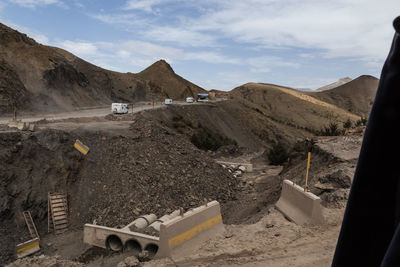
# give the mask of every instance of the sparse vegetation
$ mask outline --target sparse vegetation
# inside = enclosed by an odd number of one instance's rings
[[[343,123],[343,127],[344,129],[348,129],[352,128],[353,124],[351,120],[349,119],[347,119],[347,121]]]
[[[276,142],[275,142],[272,148],[269,152],[268,154],[268,158],[270,162],[271,165],[281,165],[288,159],[289,155],[289,154],[284,144],[280,141]]]
[[[356,121],[355,126],[365,126],[367,123],[367,118],[363,117],[360,118],[360,119]]]
[[[327,126],[326,126],[321,130],[317,133],[317,135],[322,136],[338,136],[343,134],[343,130],[341,130],[336,122],[332,122]]]
[[[229,145],[237,145],[236,141],[226,137],[222,136],[222,135],[211,130],[210,129],[199,124],[199,125],[195,133],[191,136],[191,141],[194,145],[200,149],[205,150],[211,150],[215,151],[216,150],[222,146]]]

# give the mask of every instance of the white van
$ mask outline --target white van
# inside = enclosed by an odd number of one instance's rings
[[[193,103],[194,102],[194,98],[192,97],[187,97],[186,100],[187,103]]]
[[[129,108],[128,104],[120,103],[112,103],[111,108],[111,112],[114,114],[127,114],[129,112]]]
[[[172,103],[172,99],[165,99],[165,105],[171,105]]]

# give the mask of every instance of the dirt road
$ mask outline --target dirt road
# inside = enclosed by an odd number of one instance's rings
[[[78,110],[66,112],[54,112],[42,114],[25,114],[17,115],[20,120],[24,122],[33,122],[43,120],[45,119],[49,121],[60,120],[75,118],[103,117],[111,113],[109,104],[108,106],[97,107],[93,108],[82,108]],[[140,104],[136,104],[132,107],[130,107],[129,113],[136,113],[144,110],[155,109],[166,107],[166,104],[154,104],[154,106],[150,103],[142,103]],[[12,113],[8,116],[0,116],[0,124],[7,124],[12,118]],[[172,105],[200,105],[204,103],[187,103],[183,101],[174,101]]]

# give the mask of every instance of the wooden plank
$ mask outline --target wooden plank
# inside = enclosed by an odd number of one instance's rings
[[[59,216],[54,216],[54,217],[56,221],[63,220],[65,219],[66,221],[67,217],[68,216],[62,215],[57,215]]]
[[[51,200],[51,203],[54,204],[62,203],[66,203],[67,202],[63,199],[58,199],[54,200]]]
[[[55,230],[60,230],[67,229],[67,225],[65,224],[61,225],[57,225],[55,228]]]
[[[52,213],[56,216],[65,215],[67,215],[65,210],[61,210],[63,211],[59,211]]]
[[[61,203],[62,204],[57,204],[51,205],[52,209],[54,208],[61,207],[65,207],[65,205]]]
[[[56,193],[58,194],[54,194],[50,195],[51,200],[53,198],[65,198],[66,196],[66,194]]]
[[[55,222],[55,225],[66,224],[67,222],[67,220],[65,219],[61,220],[55,220],[54,224]]]
[[[58,207],[53,209],[53,214],[58,213],[62,213],[60,212],[66,213],[67,211],[67,209],[63,207]]]

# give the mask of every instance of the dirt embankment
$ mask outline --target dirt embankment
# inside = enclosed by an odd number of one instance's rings
[[[114,227],[127,224],[139,215],[151,213],[162,215],[180,207],[186,209],[200,205],[205,200],[216,199],[222,203],[234,199],[237,188],[237,180],[209,157],[176,132],[155,122],[144,119],[141,115],[136,115],[134,121],[126,123],[126,128],[119,127],[102,130],[100,126],[82,130],[71,126],[71,130],[56,130],[47,125],[45,129],[32,133],[7,131],[0,133],[0,211],[1,247],[6,249],[1,251],[0,261],[5,262],[12,259],[12,251],[16,243],[26,240],[26,229],[21,212],[25,210],[30,210],[39,230],[39,234],[44,234],[47,230],[47,192],[60,191],[68,193],[70,224],[70,228],[81,228],[84,223],[90,223],[96,220],[98,224]],[[85,157],[72,147],[77,138],[90,147],[90,151]]]
[[[315,142],[312,148],[308,184],[311,191],[322,199],[325,206],[331,208],[341,208],[345,206],[350,189],[354,173],[358,158],[362,140],[362,136],[358,135],[353,135],[349,136],[319,137],[312,139]],[[305,140],[296,144],[294,150],[280,176],[282,179],[288,179],[304,187],[305,183],[307,160],[307,145]]]
[[[238,146],[244,148],[244,152],[256,151],[263,150],[265,143],[261,140],[237,118],[228,112],[219,104],[209,103],[211,104],[201,104],[177,106],[169,106],[165,109],[159,109],[148,111],[143,114],[146,118],[156,120],[170,128],[171,130],[183,133],[189,138],[194,131],[190,129],[196,128],[200,124],[223,136],[236,141]]]

